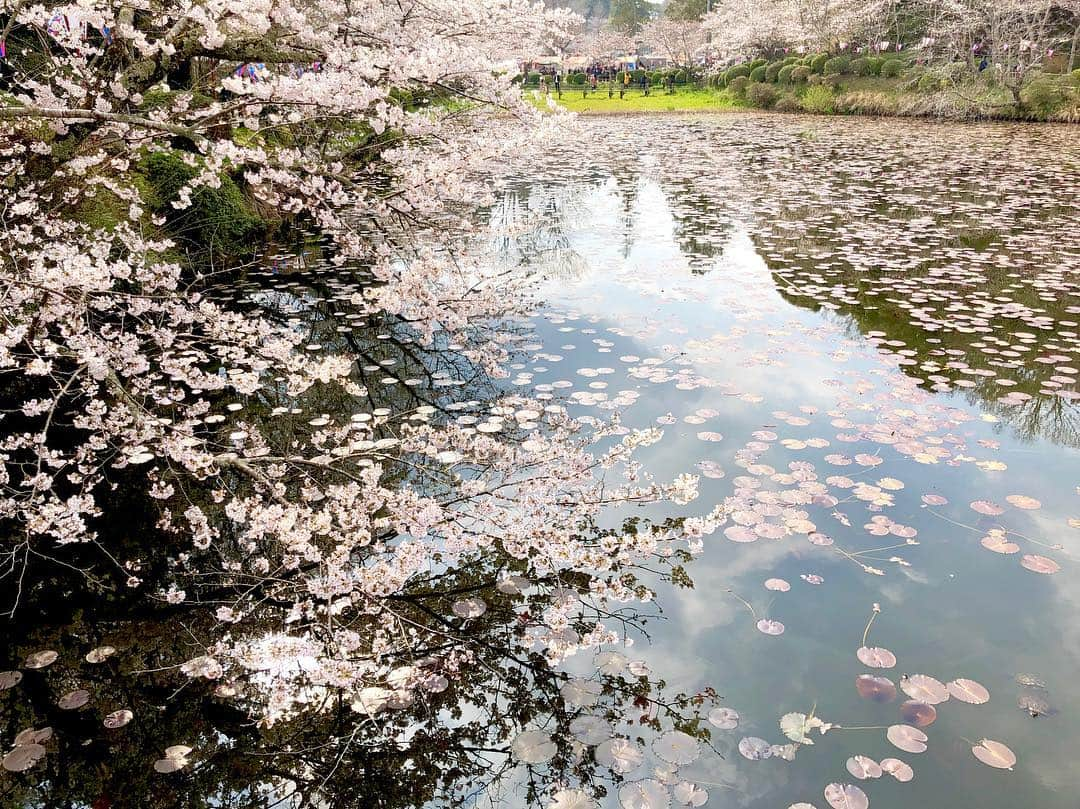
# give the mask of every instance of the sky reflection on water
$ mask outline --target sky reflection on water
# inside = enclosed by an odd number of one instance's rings
[[[711,683],[744,718],[737,730],[713,733],[726,759],[708,755],[682,773],[711,790],[710,806],[778,807],[804,800],[824,807],[822,788],[831,781],[860,783],[876,807],[1073,807],[1080,781],[1071,763],[1080,730],[1070,707],[1080,704],[1076,542],[1077,490],[1076,327],[1078,266],[1077,151],[1066,130],[739,117],[590,121],[588,140],[596,146],[582,177],[572,179],[574,159],[557,149],[496,210],[496,226],[540,214],[547,225],[543,242],[505,244],[508,259],[529,261],[548,273],[547,308],[534,319],[545,354],[519,370],[521,387],[571,381],[555,394],[579,393],[577,413],[591,413],[624,390],[638,395],[622,416],[628,427],[648,427],[671,413],[664,440],[645,452],[646,470],[665,480],[709,460],[725,471],[723,479],[701,478],[701,496],[685,512],[700,515],[734,493],[754,431],[778,433],[752,460],[785,473],[790,462],[809,462],[821,474],[900,481],[893,505],[876,512],[917,530],[918,544],[873,555],[884,575],[869,575],[841,554],[891,544],[863,530],[872,515],[861,502],[841,503],[850,527],[811,504],[811,519],[837,546],[819,547],[800,535],[736,544],[717,531],[691,568],[695,589],[659,591],[666,620],[652,626],[652,644],[635,649],[673,686],[690,691]],[[876,705],[857,696],[854,678],[864,671],[897,680],[902,672],[974,679],[990,689],[990,703],[976,707],[952,699],[939,707],[926,753],[902,753],[886,742],[884,727],[900,722],[898,703]],[[745,761],[734,746],[748,734],[782,743],[776,722],[784,712],[812,710],[829,722],[882,729],[834,731],[799,751],[795,761]],[[907,258],[911,271],[938,273],[952,319],[940,330],[893,289]],[[857,755],[901,758],[915,767],[915,781],[853,780],[843,765]],[[878,425],[917,426],[913,440],[949,450],[937,458],[899,451],[855,426],[834,427],[831,422]],[[897,653],[897,668],[870,671],[854,657],[873,603],[882,604],[870,640]],[[1048,684],[1042,696],[1062,712],[1036,719],[1018,709],[1016,674],[1033,674]],[[969,749],[983,737],[1005,741],[1020,757],[1014,772],[989,769]],[[1033,540],[1012,556],[989,552],[979,540],[998,524]],[[787,627],[779,638],[759,633],[749,612],[728,590]],[[1041,577],[1018,564],[1028,554],[1046,555],[1062,566],[1058,574]],[[835,453],[877,455],[884,462],[873,467],[831,465],[824,457]],[[872,181],[813,185],[833,169],[859,179],[877,165]],[[1004,504],[1002,516],[982,516],[968,506],[978,499]],[[799,200],[831,199],[836,207],[790,214]],[[645,379],[646,357],[682,375]],[[1005,498],[1019,493],[1042,501],[1037,511],[1010,506]],[[1029,347],[1003,363],[993,339]],[[832,264],[841,289],[807,279]],[[770,592],[761,585],[770,576],[791,582],[790,592]],[[702,407],[720,412],[699,425],[684,421]],[[919,499],[928,492],[948,498],[948,505],[930,507]],[[918,239],[919,223],[933,222],[930,241]],[[817,437],[830,446],[780,445]],[[860,244],[858,267],[849,260],[851,240]],[[700,430],[723,434],[721,441],[698,440]],[[824,219],[835,225],[827,235],[814,235]],[[987,210],[972,233],[972,211]],[[995,176],[978,175],[978,166],[992,164]],[[815,574],[825,581],[813,586],[799,577]],[[1027,393],[1001,402],[1013,387]],[[579,369],[615,369],[581,376]]]

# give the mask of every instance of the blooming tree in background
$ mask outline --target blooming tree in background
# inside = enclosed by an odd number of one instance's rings
[[[691,66],[706,44],[706,36],[703,26],[696,20],[679,20],[661,17],[647,23],[642,29],[641,38],[645,43],[664,56],[675,66],[684,67]]]

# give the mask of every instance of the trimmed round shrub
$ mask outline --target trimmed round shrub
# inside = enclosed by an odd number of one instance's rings
[[[790,84],[792,75],[797,66],[793,65],[786,65],[778,73],[777,79],[780,84]]]
[[[812,57],[810,65],[812,72],[821,74],[825,72],[826,65],[829,59],[828,53],[820,53]]]
[[[666,74],[662,71],[657,70],[651,73],[649,77],[650,83],[653,85],[661,85],[665,82]]]
[[[570,74],[569,83],[574,86],[583,86],[586,82],[586,75],[582,72],[577,72]]]
[[[749,78],[746,76],[738,76],[728,82],[728,89],[735,95],[740,98],[745,96],[749,83]]]
[[[765,72],[765,80],[774,83],[778,80],[779,71],[785,66],[780,61],[767,65]]]
[[[1050,79],[1043,77],[1037,77],[1024,87],[1021,91],[1021,101],[1025,109],[1035,113],[1041,117],[1048,117],[1064,103],[1065,97],[1060,88]]]
[[[851,62],[850,58],[845,55],[829,58],[824,65],[824,72],[826,75],[831,74],[842,74],[848,72]]]
[[[807,82],[812,76],[810,68],[804,65],[797,65],[799,66],[794,66],[790,74],[789,81],[795,84],[799,84]]]
[[[777,90],[772,85],[763,83],[752,83],[747,90],[747,98],[754,107],[765,109],[771,108],[776,101],[778,96]]]
[[[796,56],[788,56],[781,61],[784,66],[801,64],[803,60],[802,61],[802,57]]]
[[[868,76],[872,73],[868,58],[860,57],[853,60],[849,65],[849,69],[852,74],[856,76]]]
[[[685,69],[680,69],[675,73],[674,78],[675,83],[681,85],[686,85],[689,81],[689,75]]]
[[[927,73],[920,78],[917,85],[917,89],[921,92],[932,92],[938,90],[940,87],[940,80],[938,76],[932,73]]]
[[[633,83],[640,83],[642,79],[646,74],[646,71],[642,69],[636,69],[631,72],[631,78]]]
[[[748,77],[750,72],[750,68],[748,64],[742,64],[729,68],[725,73],[725,79],[728,85],[736,78],[741,77]]]
[[[830,114],[834,112],[834,106],[835,98],[832,92],[829,88],[822,86],[811,86],[806,90],[801,99],[801,107],[808,112],[818,114]]]
[[[882,64],[880,70],[880,75],[885,78],[894,78],[900,76],[904,64],[898,59],[886,59]]]
[[[762,58],[758,58],[750,62],[750,67],[751,71],[756,68],[767,64],[767,60]]]
[[[752,82],[760,83],[766,81],[766,67],[762,65],[752,69],[750,73],[749,77]]]
[[[528,74],[527,81],[527,85],[534,86],[538,85],[540,80],[540,74],[537,72],[532,72]]]

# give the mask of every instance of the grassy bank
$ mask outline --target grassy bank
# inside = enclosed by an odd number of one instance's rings
[[[610,98],[606,87],[584,93],[579,88],[565,89],[558,103],[567,110],[584,114],[604,114],[762,109],[793,113],[930,117],[960,120],[1024,120],[1080,123],[1080,77],[1075,75],[1037,76],[1023,89],[1021,106],[1017,106],[1009,91],[986,80],[961,83],[925,80],[926,72],[913,76],[892,77],[831,75],[814,82],[782,83],[744,79],[725,86],[679,86],[674,94],[655,89],[647,96],[637,87],[620,99],[617,91]],[[540,108],[546,107],[546,98],[531,88],[526,90],[527,97]]]
[[[581,90],[565,90],[558,102],[564,108],[570,111],[586,114],[610,114],[652,112],[701,111],[734,109],[744,105],[726,93],[700,88],[679,88],[675,94],[666,94],[663,90],[653,91],[647,96],[639,89],[628,91],[622,99],[616,91],[610,99],[607,92],[603,89],[583,95]],[[546,98],[527,90],[534,103],[542,108],[546,107]]]

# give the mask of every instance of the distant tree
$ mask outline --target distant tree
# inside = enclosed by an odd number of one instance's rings
[[[663,11],[663,17],[674,20],[699,20],[705,15],[711,4],[708,0],[668,0]]]
[[[660,18],[646,23],[642,28],[641,36],[644,42],[654,50],[660,53],[674,65],[680,67],[687,67],[693,64],[694,58],[705,45],[706,37],[701,23],[691,20],[681,20]]]
[[[654,6],[647,0],[612,0],[609,19],[611,27],[617,30],[629,33],[638,33],[643,25],[653,17]]]

